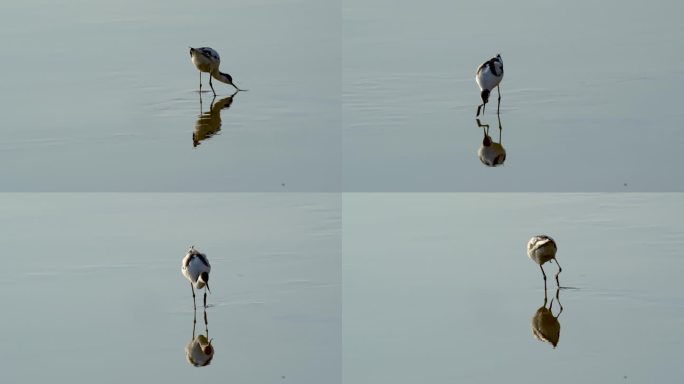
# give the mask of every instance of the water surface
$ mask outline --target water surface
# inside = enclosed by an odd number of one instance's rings
[[[346,194],[343,198],[343,362],[345,383],[491,382],[562,383],[591,382],[677,382],[684,372],[678,357],[684,342],[679,326],[684,320],[684,284],[680,276],[682,269],[684,195],[629,194],[458,194]],[[527,239],[540,232],[553,236],[558,244],[557,257],[562,267],[559,296],[563,309],[558,319],[560,330],[557,346],[535,339],[530,323],[544,303],[544,284],[539,267],[526,256]],[[544,266],[550,278],[547,309],[554,294],[556,266],[549,263]],[[555,299],[551,311],[555,317],[561,309]]]
[[[682,40],[684,36],[679,20],[684,8],[677,0],[639,1],[486,1],[460,1],[432,0],[412,2],[350,0],[343,4],[343,73],[344,191],[684,191],[684,180],[679,176],[679,151],[684,135],[679,126],[684,117],[679,90],[684,84]],[[501,52],[505,70],[501,88],[502,143],[507,155],[505,163],[493,170],[478,161],[478,149],[483,143],[483,133],[475,119],[476,107],[481,101],[474,77],[478,65]],[[488,105],[482,123],[497,127],[496,97]]]
[[[0,194],[0,233],[6,258],[0,274],[0,296],[4,309],[0,324],[0,339],[5,347],[0,354],[0,381],[6,383],[85,382],[172,382],[339,383],[341,374],[340,215],[339,197],[326,195],[268,194]],[[199,369],[186,360],[186,346],[193,336],[193,318],[197,316],[196,335],[205,334],[201,294],[194,314],[190,285],[180,273],[181,260],[190,244],[207,254],[212,266],[207,314],[208,332],[214,351],[210,364]]]
[[[286,0],[230,1],[118,1],[25,1],[11,0],[0,3],[0,29],[3,39],[0,103],[3,113],[0,144],[0,162],[12,165],[1,168],[2,191],[331,191],[340,189],[341,142],[340,5],[336,1]],[[195,147],[195,127],[202,113],[207,111],[214,95],[209,92],[199,94],[199,74],[190,61],[189,46],[211,46],[221,54],[221,71],[231,74],[237,85],[250,91],[237,94],[229,108],[221,112],[221,130]],[[217,101],[233,93],[233,87],[216,81]],[[204,74],[204,89],[208,89],[208,77]]]

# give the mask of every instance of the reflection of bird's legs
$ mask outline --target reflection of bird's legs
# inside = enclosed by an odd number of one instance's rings
[[[547,279],[545,273],[541,264],[540,263],[540,268],[542,272],[544,281],[544,287],[546,293],[546,281]]]
[[[204,307],[206,310],[206,302],[207,294],[206,289],[205,287],[204,296]]]
[[[212,82],[212,78],[211,74],[209,75],[210,79],[210,86],[214,95],[215,97],[216,95],[215,90],[214,90]]]
[[[559,280],[558,277],[562,270],[562,269],[557,260],[557,259],[554,258],[554,260],[558,266],[559,268],[559,269],[556,275],[555,275],[558,288],[560,288]]]
[[[192,340],[194,340],[195,336],[196,319],[196,309],[193,314],[193,329]]]
[[[559,296],[560,288],[558,287],[556,291],[556,298],[559,305],[560,309],[559,313],[556,316],[557,319],[563,311],[563,307],[560,301]]]
[[[498,97],[497,114],[497,115],[499,114],[500,102],[501,98],[500,91],[500,86],[497,86]]]
[[[195,295],[194,288],[192,283],[190,283],[193,296],[193,306],[196,311]]]
[[[210,112],[213,108],[213,107],[216,97],[216,96],[215,94],[210,105]]]
[[[208,323],[206,310],[205,308],[204,313],[205,330],[206,337],[208,338]]]
[[[201,94],[202,88],[202,78],[201,80],[202,75],[201,74],[202,72],[201,71],[199,72],[200,78],[200,85],[199,90]]]

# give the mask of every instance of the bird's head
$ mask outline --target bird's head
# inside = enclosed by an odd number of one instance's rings
[[[209,276],[208,272],[202,272],[199,277],[198,280],[200,282],[204,284],[209,292],[211,293],[211,291],[208,284]]]
[[[190,50],[190,56],[192,57],[195,50],[194,48],[190,47],[189,46]]]
[[[233,82],[232,76],[226,73],[221,72],[220,71],[218,76],[216,76],[217,80],[224,82],[224,83],[232,85],[237,91],[244,91],[244,90],[237,87]]]
[[[481,91],[481,97],[484,104],[485,104],[488,102],[489,94],[490,96],[490,91],[486,89],[485,89]]]

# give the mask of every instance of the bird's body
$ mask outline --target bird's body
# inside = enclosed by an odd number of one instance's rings
[[[481,92],[482,103],[478,107],[476,116],[479,116],[481,107],[484,114],[484,105],[488,102],[490,93],[495,88],[497,88],[498,94],[498,103],[497,112],[498,114],[501,98],[499,85],[503,77],[504,72],[503,69],[503,64],[500,53],[497,56],[485,62],[479,66],[476,72],[476,80]]]
[[[236,90],[241,91],[233,82],[232,78],[229,74],[220,72],[219,68],[220,64],[220,57],[217,51],[209,47],[194,48],[190,47],[190,53],[191,59],[196,68],[200,71],[200,92],[202,87],[201,74],[203,72],[209,73],[210,77],[210,86],[214,94],[216,96],[211,79],[215,78],[219,81],[232,85]]]
[[[527,248],[528,257],[539,265],[542,271],[545,283],[546,283],[546,276],[542,266],[545,263],[551,260],[555,261],[559,268],[556,278],[557,283],[559,286],[558,275],[562,270],[556,258],[557,246],[553,238],[546,235],[538,235],[531,238],[528,243]]]
[[[211,269],[209,262],[205,254],[198,252],[192,245],[182,261],[182,273],[190,283],[193,294],[193,303],[195,303],[195,295],[194,290],[195,288],[200,289],[205,288],[210,291],[208,284],[209,276]],[[204,296],[204,305],[206,308],[206,290]]]

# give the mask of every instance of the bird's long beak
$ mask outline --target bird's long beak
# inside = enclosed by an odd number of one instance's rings
[[[210,294],[211,292],[211,291],[209,287],[208,283],[205,283],[205,285],[207,289],[209,292]]]
[[[245,89],[241,89],[235,85],[235,84],[231,82],[231,85],[234,86],[237,91],[248,91]]]

